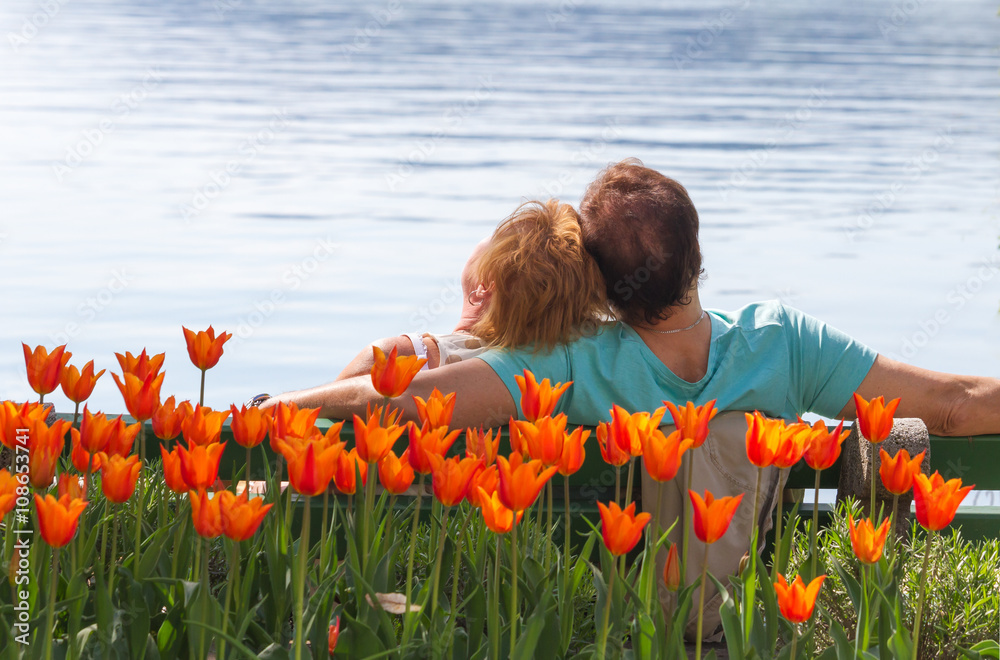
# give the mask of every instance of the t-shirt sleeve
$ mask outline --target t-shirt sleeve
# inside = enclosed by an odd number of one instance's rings
[[[790,395],[796,407],[803,412],[811,412],[830,418],[837,417],[868,373],[877,356],[876,351],[817,319],[791,307],[781,306],[785,319],[784,326],[789,347],[790,373]]]
[[[515,375],[522,375],[525,369],[530,370],[540,382],[547,377],[553,384],[571,380],[567,346],[557,346],[551,350],[535,352],[529,349],[491,349],[477,356],[488,364],[503,381],[518,407],[519,418],[524,419],[520,409],[521,392],[515,379]],[[570,398],[563,395],[557,405],[555,413],[564,412]]]

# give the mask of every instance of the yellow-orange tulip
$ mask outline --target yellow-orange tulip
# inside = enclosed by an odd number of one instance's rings
[[[44,421],[33,420],[28,427],[29,473],[29,480],[32,486],[39,489],[45,489],[51,486],[54,479],[58,460],[65,446],[65,434],[71,425],[71,421],[61,420],[56,420],[50,428]]]
[[[300,408],[294,403],[279,402],[272,410],[272,416],[269,422],[270,445],[274,451],[279,452],[276,441],[291,436],[306,438],[313,435],[316,421],[320,412],[319,408]]]
[[[191,490],[206,489],[212,486],[217,481],[219,465],[226,443],[213,443],[208,445],[192,445],[187,449],[178,443],[177,450],[180,457],[182,478]]]
[[[551,416],[554,412],[559,399],[566,390],[572,385],[572,381],[565,383],[558,383],[553,386],[547,378],[538,383],[534,374],[525,368],[522,376],[515,375],[515,379],[521,392],[520,404],[523,416],[529,421],[533,422],[543,417]]]
[[[209,497],[206,491],[203,489],[198,491],[189,491],[189,499],[192,509],[192,518],[196,533],[205,538],[214,538],[222,534],[222,519],[220,507],[220,501],[218,497]]]
[[[264,517],[273,505],[272,503],[264,504],[262,498],[257,497],[250,499],[245,491],[238,496],[227,490],[223,490],[218,493],[221,528],[223,534],[235,542],[245,541],[252,537],[259,527]]]
[[[151,357],[147,355],[145,347],[140,354],[134,357],[129,351],[123,355],[118,353],[115,354],[123,373],[130,373],[137,377],[140,381],[144,381],[151,374],[155,375],[159,373],[164,361],[165,353],[156,354]]]
[[[478,459],[454,457],[450,459],[446,459],[436,454],[428,454],[432,467],[432,477],[433,491],[440,504],[449,507],[459,504],[466,496],[471,481],[476,472],[482,465]]]
[[[168,453],[161,444],[160,449],[163,462],[163,469],[165,481],[168,488],[175,493],[180,494],[187,493],[190,489],[187,483],[184,479],[181,466],[181,460],[178,446]]]
[[[774,457],[773,465],[782,469],[793,467],[802,457],[808,448],[811,436],[811,429],[804,421],[786,425],[782,422],[779,445]]]
[[[558,472],[564,476],[570,476],[578,471],[582,467],[586,453],[584,448],[584,444],[589,437],[591,430],[585,430],[581,427],[577,427],[574,431],[566,436],[563,445],[562,453],[558,465]]]
[[[605,422],[601,422],[596,429],[596,433],[602,457],[606,463],[618,467],[620,467],[628,462],[632,457],[630,453],[621,449],[616,441],[611,438],[611,425]]]
[[[64,495],[69,495],[71,499],[81,499],[86,500],[86,494],[83,487],[83,482],[82,478],[76,475],[68,473],[63,473],[58,475],[57,486],[57,497],[61,497]]]
[[[196,333],[182,326],[189,356],[193,364],[202,371],[212,368],[217,364],[223,353],[223,345],[232,337],[231,333],[223,332],[217,336],[211,324],[206,331],[200,331]]]
[[[635,501],[622,510],[616,502],[612,502],[608,505],[597,502],[602,522],[602,536],[605,545],[612,554],[616,556],[628,553],[641,539],[644,527],[652,518],[651,514],[645,512],[635,515]]]
[[[877,530],[870,519],[859,520],[857,525],[849,513],[849,530],[853,551],[857,558],[865,564],[875,564],[882,556],[885,542],[889,531],[890,519],[886,518]]]
[[[688,490],[693,506],[693,525],[696,536],[703,542],[709,544],[713,543],[724,535],[743,497],[743,493],[733,497],[724,497],[716,499],[711,492],[706,490],[704,499],[694,491]]]
[[[115,420],[108,419],[106,415],[100,412],[93,415],[85,405],[83,412],[79,433],[79,444],[85,452],[98,453],[106,450],[111,440],[112,436],[119,432],[117,425]]]
[[[236,405],[231,405],[230,409],[231,415],[231,430],[235,441],[240,445],[247,448],[251,448],[260,444],[267,435],[269,426],[269,419],[271,415],[271,409],[264,410],[256,406],[243,406],[237,410]]]
[[[181,433],[183,421],[194,412],[190,401],[185,400],[176,405],[174,396],[171,396],[159,406],[151,419],[153,431],[156,436],[165,441],[173,440]]]
[[[683,453],[694,446],[694,440],[690,438],[684,438],[682,430],[676,430],[666,437],[658,429],[644,437],[642,457],[647,472],[653,480],[661,482],[672,480],[676,475],[681,465]]]
[[[949,525],[952,521],[960,504],[975,485],[962,487],[961,479],[951,479],[946,482],[936,470],[930,477],[919,472],[914,478],[914,497],[916,518],[921,525],[930,531],[938,531]]]
[[[887,490],[894,494],[901,495],[909,491],[913,486],[914,477],[921,472],[920,467],[927,451],[920,452],[911,459],[906,449],[901,449],[891,458],[885,450],[880,448],[880,455],[881,461],[879,470],[881,479]]]
[[[100,468],[100,461],[98,453],[89,452],[81,446],[80,437],[80,432],[74,428],[71,431],[71,461],[75,469],[82,473],[86,473],[88,466],[88,456],[90,463],[90,472],[97,472]]]
[[[122,417],[120,416],[114,420],[114,428],[109,437],[109,441],[104,453],[110,454],[116,454],[124,457],[130,454],[135,440],[142,426],[141,421],[127,426]]]
[[[398,397],[404,393],[415,375],[416,375],[428,360],[414,356],[398,356],[398,349],[394,346],[387,357],[377,346],[373,346],[374,363],[371,372],[372,383],[377,392],[383,396],[389,398]]]
[[[485,524],[493,532],[499,534],[508,533],[513,527],[515,523],[519,523],[523,516],[523,510],[516,513],[504,506],[496,492],[490,494],[481,488],[478,488],[477,500],[482,503],[481,508]]]
[[[138,456],[134,455],[124,458],[118,455],[109,455],[101,453],[100,457],[101,465],[101,480],[102,490],[106,498],[112,503],[124,503],[131,497],[134,492],[142,465]]]
[[[512,416],[508,423],[511,450],[522,454],[523,455],[529,455],[529,451],[525,440],[521,435],[518,425],[519,420],[515,420]]]
[[[818,576],[806,586],[799,574],[791,586],[787,584],[785,577],[779,574],[778,579],[774,586],[780,611],[787,620],[793,623],[803,623],[811,618],[817,597],[826,575]]]
[[[482,467],[476,471],[470,483],[467,494],[467,498],[470,504],[477,508],[482,508],[484,504],[480,497],[480,490],[485,491],[488,496],[496,492],[499,486],[499,476],[497,464],[486,467]]]
[[[684,408],[679,408],[671,402],[667,401],[663,402],[671,414],[677,430],[681,431],[682,439],[692,439],[694,448],[700,447],[708,437],[708,424],[719,411],[715,408],[716,398],[701,406],[695,406],[693,402],[688,401]]]
[[[499,476],[499,484],[498,491],[500,500],[506,507],[515,511],[522,511],[530,507],[536,500],[540,491],[556,472],[558,468],[554,466],[544,469],[540,460],[533,460],[524,462],[520,453],[515,452],[510,455],[509,460],[499,455],[497,461]]]
[[[293,488],[302,495],[315,496],[323,493],[327,489],[336,469],[338,460],[343,452],[344,447],[343,443],[322,448],[318,448],[312,443],[307,443],[304,450],[284,453],[288,464],[288,470],[289,480]]]
[[[414,471],[408,460],[409,456],[409,448],[403,452],[402,457],[397,457],[393,451],[389,451],[386,455],[378,464],[379,480],[385,490],[397,495],[403,493],[411,486],[415,476]]]
[[[94,361],[92,360],[85,364],[81,372],[75,366],[69,365],[64,369],[60,381],[61,386],[66,397],[77,404],[81,403],[90,397],[98,379],[105,373],[104,369],[94,374]]]
[[[850,434],[849,430],[843,431],[843,420],[839,423],[834,432],[830,433],[824,421],[818,420],[813,425],[806,444],[806,449],[803,456],[807,464],[815,470],[824,470],[832,467],[840,456],[842,444]]]
[[[49,493],[43,498],[36,493],[34,497],[41,535],[44,541],[52,548],[61,548],[70,542],[76,532],[80,516],[86,508],[86,502],[81,499],[71,498],[68,494],[57,499]]]
[[[538,418],[534,422],[526,421],[517,421],[516,424],[522,441],[527,448],[529,457],[541,461],[543,465],[547,467],[560,464],[566,435],[567,415],[560,414],[555,417],[546,416]]]
[[[125,373],[120,380],[118,375],[113,373],[112,376],[121,392],[128,411],[138,422],[145,422],[151,418],[160,404],[160,389],[165,374],[154,375],[149,374],[144,381],[130,373]]]
[[[195,445],[204,446],[221,441],[221,431],[225,421],[229,417],[230,411],[215,411],[209,407],[196,404],[191,414],[185,417],[181,423],[182,434],[189,447]]]
[[[443,457],[460,434],[458,430],[449,432],[443,427],[432,429],[426,423],[422,428],[410,423],[409,430],[409,463],[418,474],[430,474],[433,467],[428,456],[435,455]]]
[[[900,402],[899,397],[886,404],[882,395],[867,401],[855,392],[854,399],[861,434],[872,443],[880,443],[888,437],[893,427],[893,416]]]
[[[370,463],[376,463],[382,460],[392,449],[395,443],[405,430],[405,426],[390,425],[388,428],[381,426],[378,416],[373,415],[366,421],[361,419],[358,415],[354,415],[353,420],[357,450],[361,460]]]
[[[26,446],[25,433],[18,433],[18,429],[28,428],[33,420],[46,421],[50,408],[37,402],[26,402],[19,407],[11,401],[0,401],[0,439],[3,445],[15,451],[18,444]],[[19,436],[23,438],[21,442],[17,441]]]
[[[767,418],[756,411],[752,414],[746,413],[747,426],[746,443],[747,456],[751,463],[760,468],[771,466],[781,443],[781,435],[784,425],[782,420]]]
[[[494,464],[498,453],[501,434],[500,429],[497,429],[496,437],[494,438],[492,429],[485,432],[481,429],[468,428],[466,432],[466,456],[476,458],[481,460],[486,467]]]
[[[455,405],[456,396],[454,392],[445,396],[435,387],[426,401],[420,397],[414,395],[413,399],[417,407],[418,416],[421,424],[428,424],[431,428],[446,427],[450,424]]]
[[[675,592],[679,589],[681,581],[680,568],[680,563],[678,551],[678,544],[671,544],[664,567],[664,572],[663,577],[666,588],[670,591]]]
[[[52,392],[59,386],[61,375],[66,364],[71,357],[71,353],[65,351],[66,345],[59,346],[50,353],[43,346],[39,345],[32,351],[26,344],[22,343],[29,384],[33,390],[41,396]]]
[[[16,492],[17,488],[20,484],[16,476],[12,475],[7,469],[0,469],[0,519],[4,518],[14,507],[16,503]]]
[[[362,486],[367,485],[368,464],[360,459],[355,448],[348,451],[340,451],[336,459],[333,480],[336,487],[340,492],[349,495],[355,494],[357,490],[357,474],[361,475]]]

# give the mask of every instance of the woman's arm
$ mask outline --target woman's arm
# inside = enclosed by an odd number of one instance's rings
[[[338,381],[370,374],[374,361],[372,346],[378,346],[386,355],[395,347],[401,357],[415,354],[414,348],[408,336],[396,336],[377,340],[362,350],[344,369],[337,377]],[[440,352],[435,341],[428,337],[423,337],[423,341],[427,350],[428,368],[433,370],[440,364]]]

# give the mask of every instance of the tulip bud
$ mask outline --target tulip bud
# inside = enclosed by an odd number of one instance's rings
[[[672,592],[676,592],[679,589],[681,580],[680,569],[680,565],[677,548],[677,544],[672,544],[668,553],[664,569],[664,582],[667,589]]]

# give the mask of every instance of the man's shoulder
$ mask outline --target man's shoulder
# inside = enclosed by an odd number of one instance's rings
[[[750,303],[734,311],[726,311],[711,309],[707,310],[724,325],[726,330],[735,330],[745,332],[753,332],[762,329],[785,325],[788,321],[790,308],[776,299]]]

